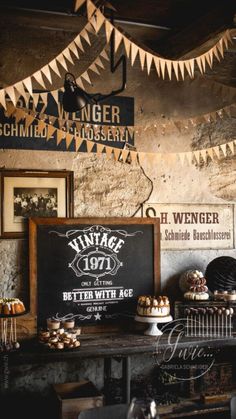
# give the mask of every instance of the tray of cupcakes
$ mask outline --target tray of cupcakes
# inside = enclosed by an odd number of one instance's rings
[[[68,351],[78,349],[80,346],[79,336],[81,333],[81,328],[75,326],[75,319],[65,319],[59,320],[55,318],[47,318],[47,329],[40,329],[38,333],[38,339],[41,344],[47,349],[52,350],[64,350]]]

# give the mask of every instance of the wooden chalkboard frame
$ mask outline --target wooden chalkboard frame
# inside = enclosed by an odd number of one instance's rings
[[[153,252],[154,258],[153,262],[154,278],[153,289],[155,294],[160,293],[160,222],[159,218],[140,218],[136,217],[130,218],[111,217],[105,218],[92,218],[94,217],[85,218],[79,217],[81,218],[31,218],[29,221],[29,269],[30,291],[30,303],[29,312],[25,317],[21,319],[21,326],[27,329],[30,337],[37,333],[37,230],[38,226],[44,225],[48,226],[53,225],[77,225],[83,224],[115,225],[153,225],[153,241],[154,247]],[[108,325],[98,326],[94,326],[83,326],[83,333],[92,333],[117,329]]]

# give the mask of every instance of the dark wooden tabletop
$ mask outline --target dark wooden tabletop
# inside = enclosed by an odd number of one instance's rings
[[[137,332],[132,334],[125,333],[81,335],[80,337],[81,347],[74,349],[62,350],[48,349],[45,345],[41,344],[35,339],[25,341],[21,342],[21,347],[19,350],[9,353],[9,357],[13,363],[35,363],[57,361],[81,358],[114,357],[119,357],[130,356],[140,354],[145,354],[156,355],[159,350],[165,349],[168,343],[166,336],[160,338],[144,335]],[[223,348],[236,346],[236,337],[216,339],[214,338],[189,338],[183,337],[178,343],[178,350],[187,347],[193,346],[215,348]]]

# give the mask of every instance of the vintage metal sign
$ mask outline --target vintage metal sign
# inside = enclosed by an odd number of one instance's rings
[[[19,107],[27,108],[50,116],[55,119],[54,125],[59,128],[59,121],[63,122],[63,129],[73,135],[76,135],[87,140],[91,140],[97,143],[122,149],[126,144],[134,146],[134,98],[130,97],[120,96],[111,97],[98,104],[89,104],[80,111],[73,114],[65,113],[62,107],[61,101],[62,99],[59,94],[59,103],[56,103],[52,95],[49,92],[46,106],[41,99],[39,101],[36,110],[32,99],[26,104],[22,97],[19,101]],[[47,127],[39,133],[37,121],[34,121],[29,127],[25,127],[25,124],[23,120],[16,123],[14,118],[5,116],[3,109],[0,109],[0,134],[1,148],[12,149],[26,149],[68,151],[75,151],[74,139],[68,149],[64,138],[58,145],[55,132],[48,141],[47,139]],[[86,147],[82,145],[80,152],[87,151]],[[124,127],[130,127],[126,130]]]
[[[201,249],[230,249],[234,247],[233,210],[233,205],[209,204],[166,204],[151,203],[143,205],[143,217],[159,217],[161,225],[161,248],[170,250]]]

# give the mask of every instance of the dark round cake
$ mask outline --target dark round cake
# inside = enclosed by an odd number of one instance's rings
[[[209,263],[206,269],[205,273],[205,277],[207,281],[208,287],[212,293],[216,290],[226,291],[235,290],[236,288],[236,259],[232,257],[226,256],[222,256],[214,259]]]

